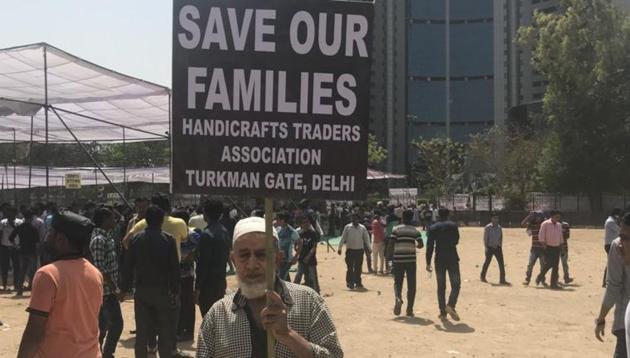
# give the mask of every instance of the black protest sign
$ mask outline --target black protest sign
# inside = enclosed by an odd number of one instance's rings
[[[272,197],[300,197],[342,199],[362,199],[366,190],[367,150],[370,73],[371,29],[373,6],[371,2],[271,0],[175,0],[173,31],[172,191],[179,193],[207,193]]]

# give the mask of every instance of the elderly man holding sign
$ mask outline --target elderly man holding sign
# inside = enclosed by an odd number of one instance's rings
[[[235,294],[228,295],[214,305],[204,318],[198,340],[197,357],[201,358],[220,357],[265,357],[267,350],[266,333],[271,332],[276,340],[274,348],[275,357],[343,357],[343,353],[331,315],[323,299],[313,289],[276,279],[273,291],[267,291],[266,286],[265,219],[256,217],[251,217],[239,221],[234,229],[232,259],[235,266],[239,288]],[[280,263],[282,259],[277,244],[277,237],[275,237],[275,262]]]

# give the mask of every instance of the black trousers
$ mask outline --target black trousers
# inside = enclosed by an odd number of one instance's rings
[[[402,300],[402,288],[405,275],[407,278],[407,311],[413,311],[416,293],[416,272],[417,270],[415,262],[409,263],[397,263],[395,262],[393,266],[394,274],[394,286],[395,298]]]
[[[616,336],[616,343],[615,350],[613,356],[613,358],[628,358],[627,355],[627,346],[625,334],[626,330],[618,330],[612,333]]]
[[[553,286],[557,285],[559,276],[560,247],[555,247],[547,246],[545,250],[545,264],[543,269],[538,277],[537,281],[544,281],[546,275],[549,270],[552,270],[551,277],[551,285]]]
[[[114,293],[103,297],[103,302],[99,314],[99,340],[102,351],[103,358],[108,358],[113,357],[121,334],[123,330],[124,323],[120,305],[118,299]]]
[[[367,263],[368,271],[371,272],[373,271],[372,266],[371,254],[367,248],[364,249],[366,261]]]
[[[437,292],[439,308],[442,315],[446,314],[446,301],[445,297],[446,289],[446,276],[448,272],[451,287],[451,290],[448,301],[448,305],[455,308],[457,304],[461,286],[461,280],[459,262],[455,260],[450,260],[443,262],[436,262],[435,265],[437,284]]]
[[[5,288],[8,284],[8,276],[9,268],[11,267],[13,271],[13,276],[14,288],[17,292],[18,288],[18,283],[20,276],[20,263],[18,249],[14,247],[4,246],[0,245],[0,267],[2,282],[2,284]]]
[[[351,249],[347,249],[346,252],[345,260],[347,267],[346,281],[347,285],[355,287],[358,286],[362,286],[361,275],[362,271],[363,257],[364,253],[364,249],[353,250]]]
[[[215,302],[219,301],[221,299],[225,296],[226,284],[225,280],[222,282],[216,282],[208,285],[201,289],[199,299],[199,306],[201,313],[202,318],[203,318]]]
[[[20,266],[18,271],[16,268],[17,280],[15,286],[17,293],[21,294],[23,291],[23,287],[27,274],[32,271],[32,267],[36,264],[37,259],[36,254],[19,254],[19,262]],[[32,286],[32,281],[35,273],[31,273],[30,280]]]
[[[172,357],[173,349],[176,343],[174,340],[175,336],[174,332],[175,328],[177,303],[165,292],[137,292],[134,301],[136,328],[135,358],[143,358],[147,357],[147,343],[155,328],[158,336],[158,349],[160,357]]]
[[[180,279],[181,287],[180,296],[181,304],[178,324],[177,333],[179,335],[194,335],[195,319],[196,321],[195,306],[193,301],[194,277],[185,277]]]
[[[482,268],[481,275],[481,279],[485,279],[490,264],[493,257],[495,257],[497,261],[499,266],[500,276],[500,282],[505,282],[506,278],[505,277],[504,257],[503,256],[502,247],[493,248],[487,247],[485,251],[485,261]]]

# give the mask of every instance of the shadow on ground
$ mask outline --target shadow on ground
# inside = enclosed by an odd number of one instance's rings
[[[435,328],[439,331],[451,333],[472,333],[476,330],[465,323],[453,324],[450,320],[445,319],[441,320],[441,324],[435,324]]]
[[[397,317],[393,319],[396,322],[414,325],[427,326],[434,324],[434,322],[428,319],[426,319],[419,317]]]

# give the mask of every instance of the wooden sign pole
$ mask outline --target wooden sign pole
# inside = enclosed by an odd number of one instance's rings
[[[273,229],[273,199],[269,198],[265,198],[265,211],[266,233],[266,282],[267,290],[272,291],[274,290],[275,275],[275,265],[276,267],[275,259],[276,255],[274,242]],[[268,331],[267,334],[267,358],[274,358],[275,354],[274,350],[275,340],[272,332]],[[269,299],[267,299],[267,305],[271,303]]]

